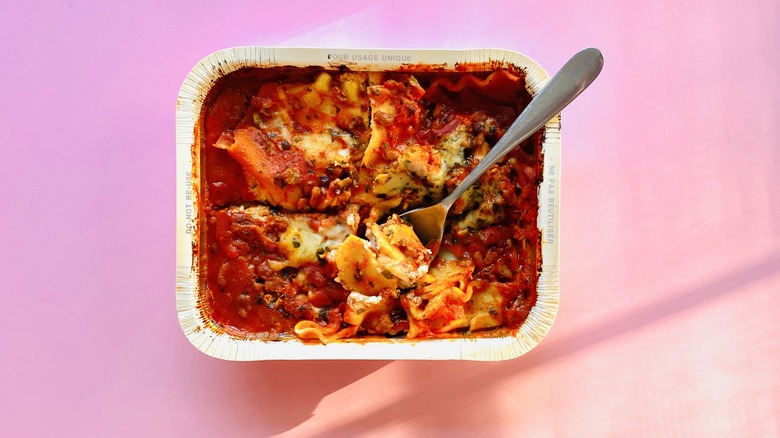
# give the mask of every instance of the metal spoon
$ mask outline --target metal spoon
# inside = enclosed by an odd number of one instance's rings
[[[533,99],[489,152],[452,192],[440,202],[431,206],[416,209],[403,213],[400,217],[405,219],[410,223],[421,242],[437,253],[443,234],[445,221],[448,211],[454,202],[494,164],[504,157],[508,152],[535,132],[561,111],[595,80],[603,66],[604,60],[600,50],[593,48],[587,48],[574,55]]]

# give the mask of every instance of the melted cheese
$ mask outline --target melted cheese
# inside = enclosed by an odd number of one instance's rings
[[[420,241],[414,232],[411,226],[401,221],[397,215],[392,215],[384,225],[370,224],[368,235],[371,239],[372,246],[377,253],[377,263],[391,273],[394,277],[398,278],[403,287],[411,287],[423,276],[427,273],[432,253]]]
[[[420,119],[426,111],[420,103],[420,85],[410,76],[409,83],[404,87],[393,81],[369,87],[370,104],[373,116],[370,123],[371,137],[363,158],[362,165],[374,175],[372,193],[389,197],[401,195],[404,199],[404,205],[418,205],[424,202],[430,203],[442,198],[444,186],[450,169],[465,163],[464,151],[469,145],[470,137],[466,126],[460,125],[453,131],[442,137],[437,144],[428,144],[416,135],[421,130]]]
[[[436,150],[439,152],[441,159],[445,164],[447,169],[451,169],[459,165],[464,165],[466,162],[465,155],[465,151],[472,146],[472,142],[468,132],[468,128],[466,124],[461,124],[454,130],[449,133],[444,135],[436,146]]]
[[[495,168],[488,171],[482,178],[480,184],[476,184],[469,189],[460,202],[464,202],[464,208],[470,208],[470,210],[453,224],[453,230],[458,233],[461,230],[479,230],[502,220],[505,216],[505,212],[502,207],[506,206],[508,201],[502,194],[506,184],[504,178],[496,168]]]
[[[351,106],[336,101],[332,93],[314,91],[331,84],[331,80],[323,80],[319,78],[330,77],[327,73],[322,73],[315,82],[316,86],[310,87],[312,91],[305,91],[305,88],[299,88],[296,96],[294,88],[282,92],[285,105],[275,109],[270,117],[258,119],[258,127],[264,132],[271,135],[277,143],[284,141],[297,150],[308,160],[323,167],[331,165],[345,165],[349,163],[352,150],[358,147],[358,139],[348,132],[339,127],[335,116],[342,110],[350,112],[354,116],[360,117],[364,114],[359,107]],[[303,132],[291,132],[292,120],[290,114],[296,112],[289,102],[296,97],[304,104],[304,109],[298,109],[297,113],[301,113],[308,109],[314,111],[318,123],[313,123],[307,120],[302,122],[298,116],[296,122],[303,128]],[[354,84],[354,88],[360,85]]]
[[[267,260],[270,268],[277,271],[289,267],[297,268],[310,263],[316,263],[323,257],[340,246],[353,234],[355,227],[350,225],[348,221],[355,222],[356,211],[348,215],[348,220],[333,216],[326,216],[319,214],[306,215],[302,214],[273,214],[269,208],[262,206],[257,206],[246,208],[240,208],[250,215],[261,230],[268,226],[281,223],[287,227],[279,234],[277,243],[277,254],[284,256],[282,260]],[[317,232],[312,227],[312,221],[318,221]]]
[[[251,124],[244,123],[235,130],[225,132],[214,146],[228,151],[243,168],[251,191],[257,201],[266,202],[292,211],[325,210],[334,207],[342,207],[349,199],[351,179],[341,176],[354,173],[353,155],[358,154],[366,140],[365,136],[368,126],[368,107],[361,102],[366,89],[364,73],[344,73],[337,76],[322,71],[311,83],[265,83],[252,100],[253,110]],[[316,175],[315,181],[302,184],[306,175]]]
[[[346,301],[347,307],[344,314],[344,322],[364,328],[367,333],[385,335],[396,335],[400,330],[392,320],[389,315],[393,311],[396,300],[394,294],[385,294],[374,296],[369,296],[363,295],[357,292],[351,292]]]

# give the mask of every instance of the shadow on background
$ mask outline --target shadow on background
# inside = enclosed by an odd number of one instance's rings
[[[229,394],[227,398],[235,400],[236,408],[232,410],[236,416],[231,420],[243,425],[239,429],[256,434],[277,434],[293,428],[309,419],[322,399],[328,395],[355,382],[387,365],[391,361],[269,361],[259,362],[236,363],[226,368],[221,366],[221,375],[210,377],[223,380],[221,387]],[[235,430],[232,426],[225,430]]]
[[[780,272],[780,253],[776,253],[761,261],[692,288],[667,295],[655,302],[551,342],[542,344],[536,349],[524,356],[521,362],[511,360],[499,363],[459,362],[416,362],[398,363],[413,368],[414,382],[408,387],[413,388],[405,395],[359,417],[350,419],[321,432],[326,435],[347,435],[358,432],[365,433],[382,429],[396,422],[401,418],[410,421],[422,418],[423,426],[438,424],[456,431],[460,423],[473,426],[475,420],[469,417],[469,412],[453,408],[465,397],[472,402],[491,403],[492,392],[504,379],[524,374],[538,367],[557,361],[613,339],[629,334],[657,322],[685,312],[737,291],[741,288]]]

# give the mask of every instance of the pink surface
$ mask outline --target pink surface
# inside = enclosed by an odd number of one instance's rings
[[[319,11],[318,2],[230,2],[216,13],[214,2],[90,1],[16,2],[0,7],[1,78],[0,160],[0,306],[4,315],[0,340],[0,434],[10,436],[358,435],[567,436],[780,436],[780,186],[780,3],[774,1],[536,2],[524,7],[513,1],[350,1]],[[552,72],[583,46],[599,46],[607,61],[602,75],[563,115],[561,306],[554,328],[538,348],[516,360],[497,363],[443,362],[296,362],[228,363],[206,357],[187,342],[178,325],[174,300],[174,107],[180,83],[193,65],[215,49],[248,44],[302,46],[461,48],[497,47],[524,52]]]

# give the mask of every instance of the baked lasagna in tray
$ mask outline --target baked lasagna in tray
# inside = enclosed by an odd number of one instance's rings
[[[473,72],[463,65],[458,72],[415,67],[379,72],[297,67],[242,68],[221,78],[210,90],[202,108],[200,153],[200,282],[204,314],[222,331],[241,338],[272,340],[297,338],[329,343],[342,339],[384,337],[414,339],[511,335],[522,325],[536,301],[541,262],[538,189],[541,178],[542,130],[529,138],[485,174],[451,209],[442,243],[435,258],[397,214],[439,201],[469,173],[530,101],[523,70],[505,67]]]

